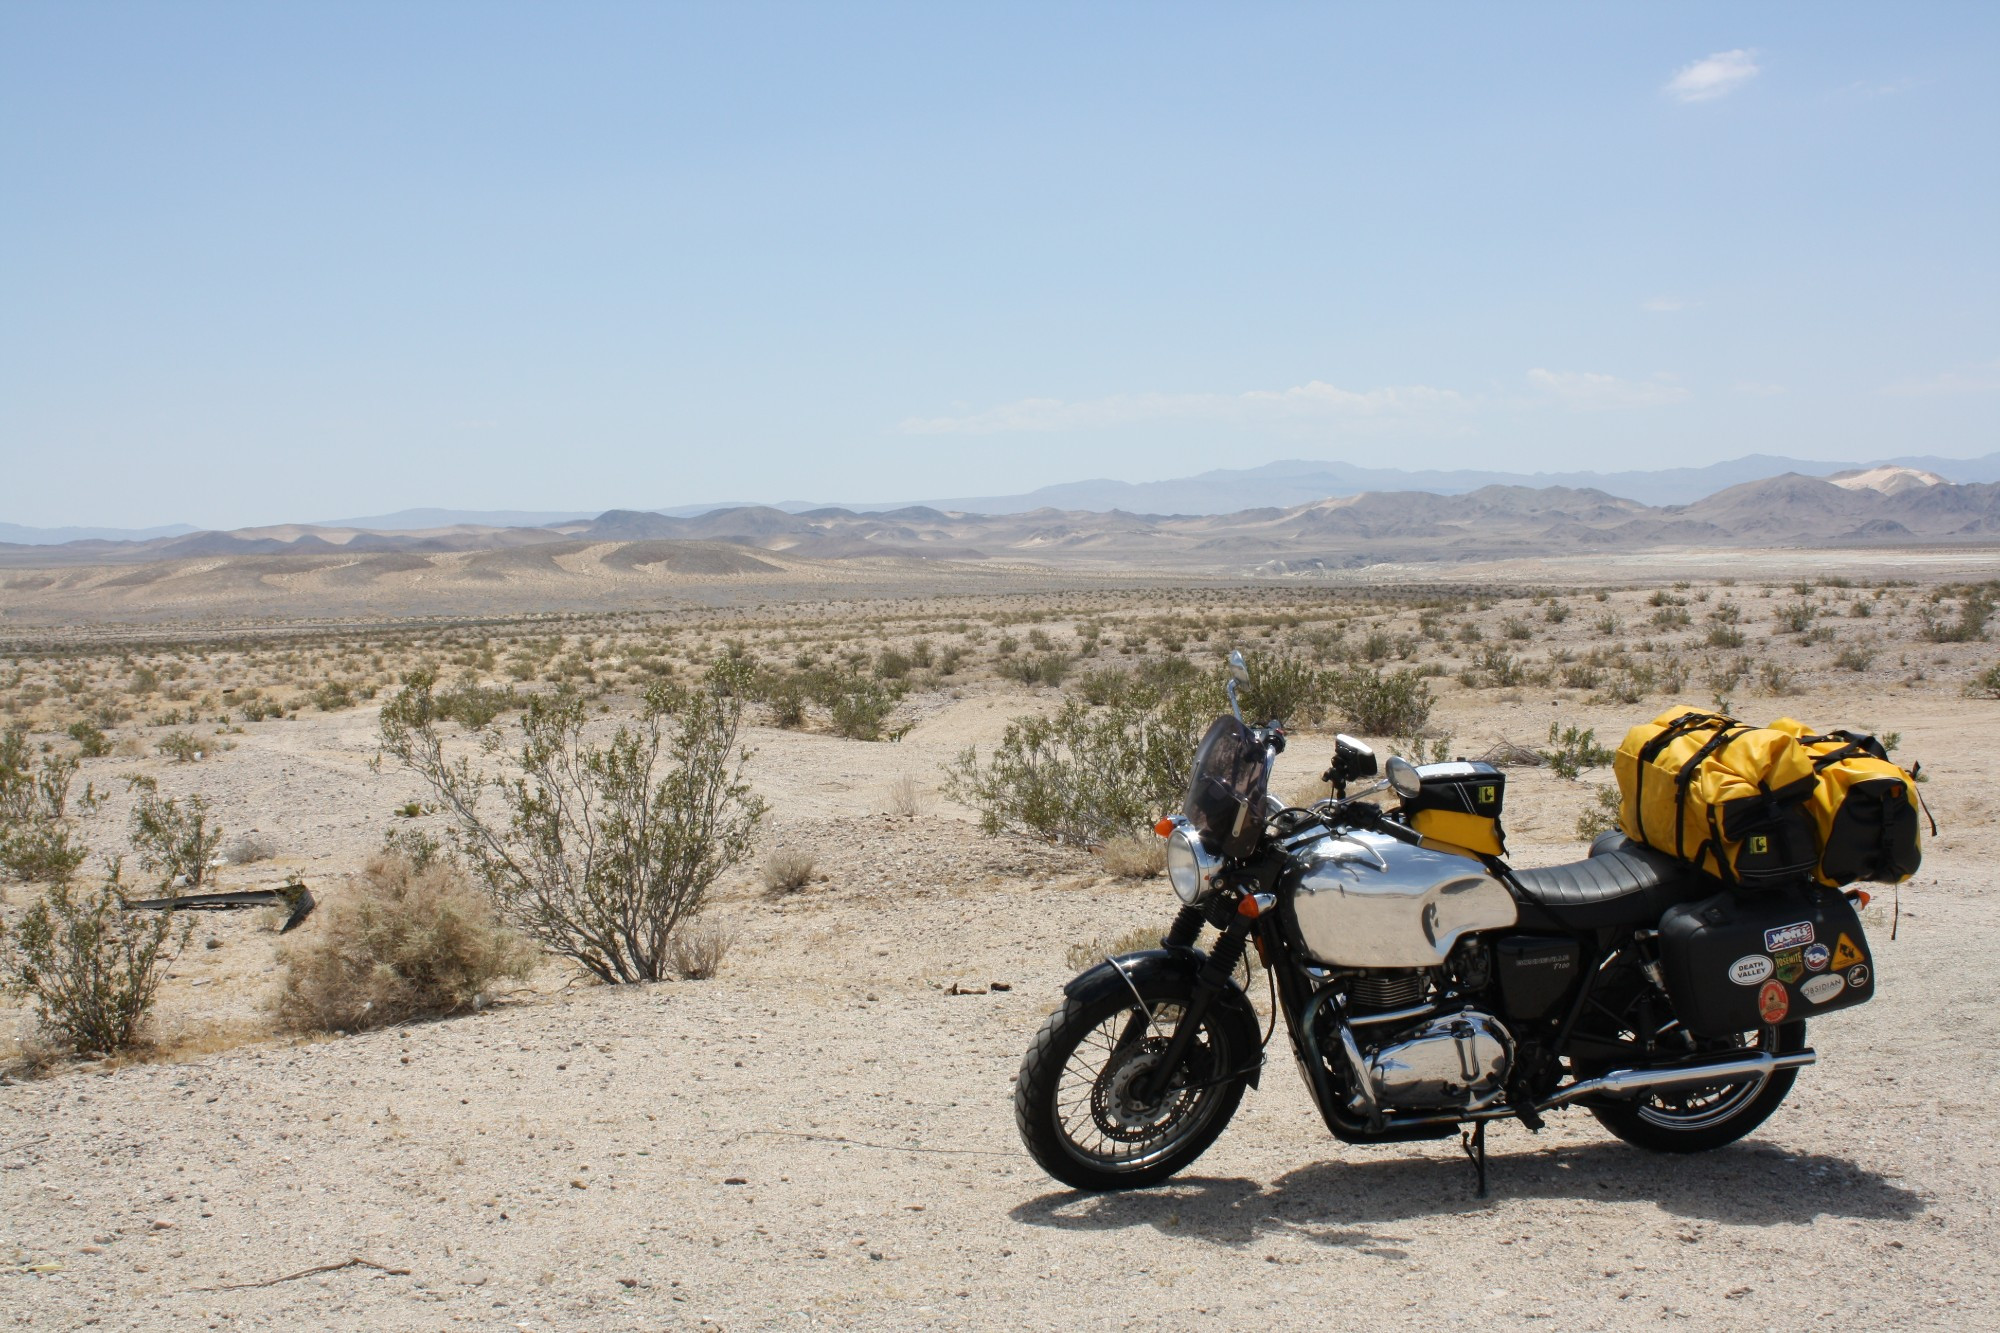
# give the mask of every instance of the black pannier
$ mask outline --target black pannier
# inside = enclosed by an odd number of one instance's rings
[[[1703,1037],[1721,1037],[1818,1015],[1865,1002],[1874,995],[1874,959],[1853,904],[1838,891],[1808,885],[1749,896],[1730,890],[1667,910],[1661,921],[1661,961],[1676,1014],[1690,1031]]]

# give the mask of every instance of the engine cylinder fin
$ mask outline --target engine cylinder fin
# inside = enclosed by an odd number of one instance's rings
[[[1428,978],[1423,971],[1405,971],[1368,973],[1349,978],[1345,988],[1351,1012],[1364,1013],[1407,1008],[1421,1004],[1425,996]]]

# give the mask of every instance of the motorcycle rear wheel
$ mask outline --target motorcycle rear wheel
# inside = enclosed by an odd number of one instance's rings
[[[1046,1020],[1024,1057],[1014,1091],[1017,1125],[1029,1153],[1053,1178],[1078,1189],[1098,1191],[1143,1188],[1163,1182],[1197,1159],[1225,1129],[1243,1097],[1244,1078],[1223,1076],[1255,1060],[1255,1052],[1235,1050],[1217,1007],[1205,1015],[1187,1056],[1162,1097],[1148,1105],[1132,1090],[1162,1054],[1189,999],[1192,986],[1158,979],[1139,982],[1151,1019],[1129,991],[1088,1000],[1069,999]]]
[[[1797,1070],[1780,1070],[1759,1083],[1754,1080],[1705,1087],[1666,1090],[1646,1095],[1628,1103],[1592,1107],[1592,1114],[1613,1136],[1646,1150],[1665,1153],[1693,1153],[1711,1151],[1738,1140],[1768,1119],[1788,1094],[1796,1080]],[[1798,1021],[1758,1031],[1742,1047],[1784,1053],[1800,1051],[1806,1045],[1806,1023]]]

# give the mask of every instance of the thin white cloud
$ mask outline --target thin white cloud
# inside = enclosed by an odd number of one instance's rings
[[[1733,386],[1733,391],[1740,395],[1750,397],[1775,397],[1787,392],[1786,387],[1780,384],[1749,381],[1740,381]]]
[[[1075,401],[1051,398],[1029,398],[962,415],[905,419],[899,428],[905,433],[922,435],[1040,433],[1176,421],[1253,424],[1295,421],[1386,419],[1462,410],[1469,401],[1456,391],[1420,385],[1396,386],[1357,391],[1316,380],[1280,390],[1254,390],[1236,394],[1198,393],[1157,393],[1125,394]]]
[[[1905,397],[1931,397],[1993,392],[2000,389],[2000,358],[1964,371],[1948,371],[1933,376],[1900,380],[1883,387],[1881,391],[1885,395]]]
[[[1553,371],[1537,367],[1529,371],[1527,378],[1536,389],[1573,410],[1604,410],[1660,406],[1682,401],[1687,397],[1687,390],[1663,374],[1647,380],[1630,380],[1607,374],[1575,371]]]
[[[1699,307],[1701,303],[1697,301],[1692,301],[1673,296],[1658,296],[1645,301],[1640,305],[1643,311],[1651,313],[1673,313]]]
[[[1755,77],[1760,71],[1753,50],[1735,49],[1712,54],[1681,69],[1665,86],[1664,91],[1678,100],[1689,103],[1715,100],[1726,96]]]

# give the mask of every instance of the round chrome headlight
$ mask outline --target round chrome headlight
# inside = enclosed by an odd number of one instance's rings
[[[1169,880],[1177,896],[1185,903],[1192,905],[1202,900],[1212,890],[1214,873],[1221,861],[1207,852],[1191,829],[1182,825],[1167,838],[1166,869]]]

